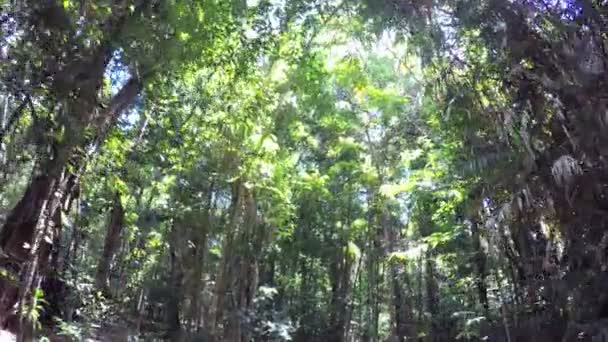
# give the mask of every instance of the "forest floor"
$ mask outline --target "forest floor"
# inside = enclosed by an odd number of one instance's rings
[[[16,338],[14,334],[8,331],[4,330],[0,330],[0,342],[12,342],[16,341]]]
[[[93,335],[84,337],[81,341],[86,342],[125,342],[133,340],[131,332],[128,328],[119,326],[115,326],[111,327],[107,327],[96,329]],[[15,334],[6,330],[0,330],[0,342],[16,342],[17,338]],[[57,335],[46,335],[51,342],[66,342],[73,341],[72,337]]]

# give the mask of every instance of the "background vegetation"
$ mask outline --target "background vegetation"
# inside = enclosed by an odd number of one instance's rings
[[[608,341],[608,185],[608,78],[608,3],[598,0],[312,0],[146,0],[0,0],[0,214],[0,324],[18,340],[80,341],[89,338],[100,340],[245,341]]]

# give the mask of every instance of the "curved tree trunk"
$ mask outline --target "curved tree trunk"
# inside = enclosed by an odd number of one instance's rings
[[[12,280],[5,277],[0,279],[0,288],[2,295],[0,302],[0,325],[5,326],[14,305],[18,299],[15,293],[17,287],[26,288],[31,281],[31,274],[23,280],[27,283],[16,285],[16,281],[25,263],[30,262],[32,268],[28,273],[46,272],[52,242],[55,236],[60,233],[60,228],[47,219],[55,216],[58,210],[65,207],[71,196],[67,191],[72,191],[69,168],[77,170],[76,175],[80,175],[86,165],[87,156],[76,155],[77,146],[83,149],[87,141],[81,141],[74,136],[70,141],[57,145],[55,157],[42,164],[46,172],[35,177],[28,186],[22,198],[12,210],[0,234],[0,244],[3,254],[0,258],[0,266],[7,269],[15,276]],[[95,139],[97,144],[101,143],[121,112],[131,104],[138,94],[142,86],[141,81],[132,78],[113,99],[111,103],[99,117],[101,118],[96,124],[97,134]],[[40,241],[40,252],[30,253],[30,247],[38,248],[37,241]],[[91,105],[85,106],[87,110],[94,111],[94,100]],[[84,132],[74,132],[75,136],[79,136]]]
[[[93,145],[101,143],[121,112],[132,103],[142,86],[139,79],[133,78],[112,100],[107,108],[101,110],[98,104],[98,95],[104,81],[106,68],[112,56],[112,41],[118,37],[127,18],[134,14],[126,3],[114,3],[113,8],[115,15],[109,17],[101,26],[104,33],[99,44],[74,51],[71,44],[52,44],[51,39],[58,37],[69,39],[79,34],[72,25],[71,18],[57,1],[24,1],[28,10],[21,23],[32,35],[41,35],[40,44],[49,55],[66,56],[62,64],[43,65],[43,71],[54,76],[47,84],[50,94],[49,99],[55,101],[63,112],[58,117],[58,124],[64,130],[63,138],[52,143],[53,151],[41,163],[41,173],[33,178],[22,198],[13,209],[0,234],[0,247],[3,252],[0,258],[0,266],[9,270],[13,277],[0,277],[0,288],[2,295],[0,302],[0,325],[6,325],[6,320],[14,313],[13,308],[18,299],[14,288],[21,287],[21,299],[28,297],[37,271],[46,272],[50,247],[60,228],[52,222],[56,213],[67,202],[71,169],[82,171],[88,157],[79,151],[85,151],[90,142],[85,135],[86,128],[92,128],[94,133]],[[23,278],[18,285],[18,273]],[[137,9],[144,5],[138,2]]]

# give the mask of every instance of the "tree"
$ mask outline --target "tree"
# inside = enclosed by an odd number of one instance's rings
[[[128,339],[120,333],[146,339],[239,341],[475,341],[563,341],[605,338],[606,295],[605,172],[605,119],[606,5],[599,1],[493,1],[450,0],[428,1],[213,1],[56,1],[2,1],[0,56],[0,216],[4,227],[0,233],[0,322],[27,340],[60,333],[75,339]]]

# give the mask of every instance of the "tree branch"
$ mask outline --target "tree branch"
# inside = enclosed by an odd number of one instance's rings
[[[107,107],[103,109],[99,116],[99,121],[97,125],[97,132],[94,144],[98,146],[104,141],[109,131],[115,124],[120,116],[128,107],[132,105],[135,99],[143,88],[143,82],[140,78],[132,77],[112,99]]]

